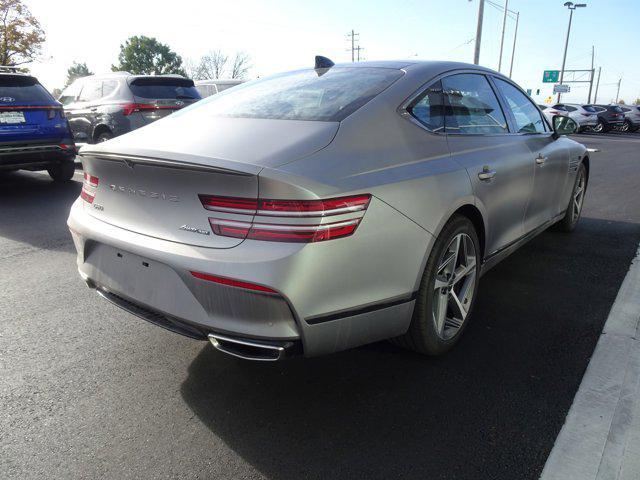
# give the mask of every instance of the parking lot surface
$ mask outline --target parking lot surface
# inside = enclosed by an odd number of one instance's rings
[[[322,478],[537,479],[563,423],[616,294],[640,240],[640,135],[578,135],[574,138],[602,152],[592,154],[590,180],[582,220],[573,234],[543,233],[483,277],[473,319],[459,345],[443,358],[425,358],[384,342],[325,357],[272,364],[250,363],[217,353],[210,345],[174,335],[125,313],[96,296],[77,276],[73,245],[65,224],[69,207],[80,192],[80,181],[56,185],[43,173],[19,173],[0,175],[0,474],[0,478],[256,478],[283,479]]]

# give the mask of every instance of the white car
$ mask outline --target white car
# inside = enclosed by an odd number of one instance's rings
[[[210,79],[208,80],[200,80],[195,82],[195,86],[196,90],[200,93],[201,97],[204,98],[221,92],[227,89],[240,84],[246,80],[232,79]]]
[[[579,126],[579,132],[591,129],[598,124],[598,115],[596,110],[590,105],[586,105],[562,103],[554,105],[548,108],[548,118],[557,115],[568,116],[574,120]]]

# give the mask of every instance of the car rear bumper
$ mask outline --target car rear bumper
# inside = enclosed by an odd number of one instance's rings
[[[80,274],[87,283],[115,303],[133,305],[144,314],[133,313],[168,329],[195,338],[219,337],[235,340],[264,343],[309,356],[325,354],[400,335],[409,327],[424,260],[434,240],[431,235],[384,203],[374,198],[363,221],[352,237],[307,245],[246,240],[236,247],[224,249],[192,246],[141,235],[105,223],[88,214],[80,199],[73,205],[68,222],[78,253],[77,261]],[[190,273],[194,271],[266,286],[279,293],[271,294],[201,280]],[[210,338],[216,347],[222,350],[236,346]]]
[[[54,143],[46,144],[22,144],[0,145],[0,170],[29,169],[35,169],[44,168],[62,162],[72,160],[75,156],[75,147],[71,145],[67,148],[63,148],[60,144]]]

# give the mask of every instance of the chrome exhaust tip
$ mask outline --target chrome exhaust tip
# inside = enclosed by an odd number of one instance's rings
[[[218,350],[222,352],[245,360],[262,361],[277,361],[281,360],[287,356],[287,350],[293,346],[293,342],[286,342],[281,345],[277,345],[266,343],[256,340],[240,339],[214,333],[209,333],[208,338],[212,345]]]

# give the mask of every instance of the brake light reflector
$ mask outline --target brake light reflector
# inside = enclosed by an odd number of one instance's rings
[[[93,202],[95,195],[99,182],[99,178],[91,175],[84,171],[84,179],[82,188],[81,193],[81,198],[87,202],[91,204]]]
[[[274,294],[278,294],[278,292],[268,287],[252,283],[219,276],[202,273],[194,271],[190,271],[191,275],[199,279],[208,281],[224,285],[247,289],[262,292]]]

